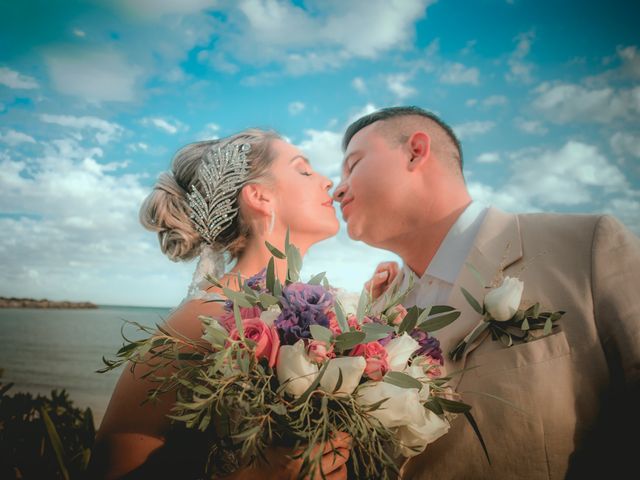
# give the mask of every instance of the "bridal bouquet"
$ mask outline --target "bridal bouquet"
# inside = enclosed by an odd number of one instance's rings
[[[289,446],[303,462],[300,476],[319,474],[321,454],[335,432],[347,432],[353,439],[348,467],[354,478],[392,478],[397,475],[399,459],[416,455],[449,430],[450,419],[463,412],[479,436],[469,408],[447,385],[449,378],[441,375],[443,359],[438,340],[429,334],[455,320],[460,313],[449,306],[404,309],[400,303],[406,293],[395,291],[380,313],[373,316],[368,292],[363,292],[355,308],[345,308],[338,291],[330,286],[323,273],[303,283],[299,278],[301,259],[299,250],[286,239],[284,252],[266,244],[275,258],[287,259],[287,275],[283,283],[276,277],[274,257],[263,272],[243,282],[241,291],[234,291],[211,279],[226,294],[225,314],[218,318],[202,317],[204,335],[196,341],[182,337],[159,326],[157,331],[135,324],[151,336],[141,340],[129,341],[118,351],[116,360],[105,360],[107,371],[128,362],[145,363],[152,367],[145,375],[159,384],[149,394],[149,400],[172,390],[178,395],[170,418],[210,434],[211,442],[206,470],[211,475],[224,475],[258,461],[268,461],[268,447]]]

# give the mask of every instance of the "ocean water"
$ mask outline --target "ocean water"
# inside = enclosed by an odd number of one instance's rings
[[[169,308],[157,308],[102,306],[97,309],[81,310],[29,309],[0,309],[0,367],[3,371],[2,383],[14,382],[14,386],[8,393],[20,391],[47,395],[54,389],[65,389],[76,407],[83,408],[90,407],[93,412],[97,429],[104,414],[112,391],[122,369],[100,374],[95,371],[103,366],[102,356],[114,358],[117,351],[123,344],[121,328],[125,320],[134,321],[151,327],[167,318],[170,312]],[[124,333],[134,333],[134,329],[128,326]]]

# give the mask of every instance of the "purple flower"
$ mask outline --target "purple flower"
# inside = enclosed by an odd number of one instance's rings
[[[439,340],[437,338],[429,336],[428,333],[416,328],[409,334],[419,343],[420,347],[415,353],[422,356],[428,356],[439,362],[441,366],[444,362]]]
[[[311,339],[310,325],[320,325],[329,328],[329,320],[327,313],[333,304],[333,296],[321,286],[301,283],[292,283],[284,288],[282,294],[282,312],[275,321],[275,325],[279,331],[283,344],[291,345],[301,338]]]
[[[262,270],[246,280],[244,284],[253,290],[257,291],[260,293],[264,293],[267,291],[266,284],[266,268],[263,268]]]

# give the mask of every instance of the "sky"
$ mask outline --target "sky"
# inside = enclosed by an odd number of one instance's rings
[[[307,154],[314,168],[338,182],[342,157],[340,138],[347,124],[363,114],[391,105],[416,105],[436,113],[454,128],[462,142],[467,183],[473,199],[512,212],[610,213],[640,235],[640,35],[637,25],[640,3],[623,1],[414,0],[219,0],[27,0],[0,5],[0,295],[123,305],[175,306],[185,295],[195,263],[173,263],[161,254],[155,235],[138,225],[138,209],[160,172],[168,168],[174,152],[191,141],[223,137],[248,127],[274,128]],[[332,284],[358,292],[379,261],[397,259],[395,255],[349,240],[343,222],[338,236],[314,246],[305,259],[303,278],[325,270]]]

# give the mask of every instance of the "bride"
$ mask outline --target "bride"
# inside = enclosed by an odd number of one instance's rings
[[[157,233],[162,252],[175,262],[201,256],[187,298],[166,319],[165,326],[191,338],[200,338],[202,334],[200,315],[216,317],[223,313],[222,303],[206,301],[220,296],[220,292],[203,279],[207,273],[220,278],[233,289],[240,289],[237,278],[247,278],[261,271],[271,258],[265,240],[282,249],[288,227],[291,239],[303,256],[310,246],[337,233],[339,226],[329,191],[333,183],[326,177],[314,171],[308,159],[296,148],[271,131],[249,129],[224,139],[194,143],[182,148],[174,157],[170,171],[162,174],[140,209],[140,220],[144,227]],[[141,404],[154,384],[140,377],[145,373],[145,365],[136,365],[135,373],[125,367],[118,381],[97,434],[91,468],[94,478],[185,478],[184,472],[176,474],[150,469],[150,459],[164,454],[171,456],[172,449],[164,449],[170,424],[167,415],[176,399],[168,394],[158,402]],[[291,460],[284,449],[274,448],[269,452],[269,462],[240,471],[228,478],[275,479],[295,478],[301,466],[300,460]],[[349,454],[348,437],[337,434],[334,444],[341,456],[326,450],[321,464],[326,477],[333,480],[346,478],[346,464]],[[279,278],[286,278],[286,263],[276,258],[276,270]],[[234,266],[224,275],[225,259],[235,260]],[[171,465],[173,459],[165,458],[164,465]],[[183,450],[195,448],[182,444]]]

